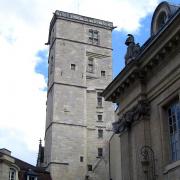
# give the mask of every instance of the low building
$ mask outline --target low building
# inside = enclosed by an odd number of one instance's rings
[[[162,2],[158,6],[153,14],[151,26],[151,36],[142,47],[134,42],[134,38],[131,34],[126,41],[127,49],[127,53],[125,57],[126,65],[116,78],[112,81],[102,94],[106,101],[116,102],[118,106],[116,111],[117,119],[113,124],[115,135],[111,138],[110,145],[110,178],[113,180],[142,180],[146,179],[151,180],[180,180],[180,10],[179,6],[173,5],[166,2]]]
[[[6,149],[0,149],[0,180],[51,180],[50,173],[46,171],[42,168],[36,167],[12,156],[10,151]]]

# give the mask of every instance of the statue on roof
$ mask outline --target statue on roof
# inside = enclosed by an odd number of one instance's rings
[[[127,65],[130,61],[134,60],[139,53],[140,51],[140,47],[139,43],[135,44],[134,40],[134,36],[130,34],[128,34],[128,38],[126,39],[125,43],[128,47],[127,46],[127,51],[125,57],[125,64]]]

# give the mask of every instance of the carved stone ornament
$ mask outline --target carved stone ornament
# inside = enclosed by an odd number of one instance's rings
[[[145,116],[149,116],[150,107],[148,102],[146,100],[142,100],[138,102],[138,104],[129,111],[124,114],[123,114],[122,118],[121,118],[117,121],[113,123],[112,124],[113,128],[113,132],[117,134],[118,134],[130,128],[132,123],[141,119],[141,118]]]
[[[134,36],[130,34],[128,34],[128,38],[126,39],[125,43],[128,47],[127,46],[127,51],[125,57],[125,64],[127,64],[131,61],[135,59],[136,57],[140,52],[140,47],[139,43],[135,44],[134,40]]]

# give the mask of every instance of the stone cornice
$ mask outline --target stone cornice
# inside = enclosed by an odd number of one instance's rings
[[[50,42],[50,34],[53,27],[57,19],[62,19],[68,21],[84,24],[91,26],[93,26],[106,29],[111,31],[116,27],[114,27],[112,22],[102,20],[93,18],[80,15],[72,13],[70,13],[62,11],[56,10],[50,23],[49,31],[48,42],[46,44],[47,46]]]
[[[64,19],[77,22],[90,25],[97,26],[101,26],[99,27],[107,29],[112,30],[114,28],[113,25],[113,23],[108,21],[101,20],[93,18],[80,15],[72,13],[70,13],[62,11],[57,10],[56,9],[55,14],[57,17],[58,18]]]
[[[143,45],[141,49],[141,53],[136,57],[136,59],[127,64],[125,67],[119,74],[108,86],[103,92],[102,95],[105,99],[107,101],[109,101],[116,102],[117,98],[122,95],[125,91],[134,81],[138,79],[142,82],[147,82],[145,81],[146,77],[146,74],[159,64],[163,62],[163,59],[175,49],[180,42],[180,11],[178,11],[178,12],[174,18],[171,19],[174,21],[169,21],[167,25],[162,30],[162,31],[157,34],[149,40]]]

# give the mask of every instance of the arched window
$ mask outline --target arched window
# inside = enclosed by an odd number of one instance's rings
[[[16,180],[16,170],[14,168],[10,168],[9,175],[9,180]]]

